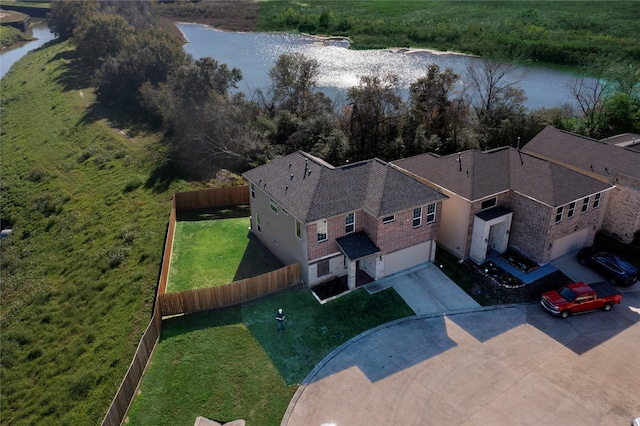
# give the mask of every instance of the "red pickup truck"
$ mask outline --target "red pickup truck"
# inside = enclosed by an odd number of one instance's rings
[[[622,299],[622,294],[609,284],[605,282],[588,285],[582,282],[567,285],[558,290],[546,292],[542,295],[541,304],[547,311],[562,318],[566,318],[571,314],[599,309],[608,311],[616,304],[620,303]]]

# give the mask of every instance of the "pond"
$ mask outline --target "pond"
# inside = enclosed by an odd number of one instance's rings
[[[56,37],[54,35],[49,29],[46,23],[44,22],[37,25],[30,30],[32,34],[36,39],[25,43],[17,47],[4,51],[4,49],[0,55],[0,78],[3,78],[13,65],[14,64],[29,52],[42,46]]]
[[[403,89],[401,93],[406,100],[409,84],[423,76],[429,65],[436,63],[443,69],[450,67],[464,79],[468,63],[479,62],[478,58],[466,55],[419,50],[396,49],[380,50],[350,50],[348,41],[278,33],[246,33],[221,31],[204,25],[184,23],[177,25],[188,41],[183,49],[197,59],[208,56],[231,67],[239,68],[243,74],[243,79],[238,85],[240,90],[250,96],[257,89],[266,89],[269,84],[268,72],[281,54],[299,52],[309,58],[316,59],[320,65],[319,85],[322,91],[336,100],[344,99],[347,89],[358,84],[359,77],[365,75],[383,75],[393,73],[399,76]],[[568,87],[575,77],[571,74],[550,68],[521,66],[515,71],[514,75],[523,75],[524,79],[519,84],[529,98],[524,105],[529,109],[544,107],[549,108],[568,104],[575,105]]]

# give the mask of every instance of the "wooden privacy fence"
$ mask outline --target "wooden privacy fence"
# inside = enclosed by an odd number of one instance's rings
[[[172,203],[155,303],[151,320],[140,341],[130,366],[102,422],[103,426],[121,425],[132,402],[147,365],[159,340],[163,316],[222,307],[244,302],[279,290],[300,282],[300,265],[296,263],[259,276],[238,281],[219,287],[202,289],[176,293],[166,293],[166,288],[173,245],[177,214],[180,210],[191,210],[216,207],[249,204],[249,190],[247,185],[243,186],[175,193]]]
[[[116,426],[121,424],[125,416],[134,397],[146,367],[159,338],[159,331],[155,323],[155,314],[150,322],[139,343],[136,352],[128,370],[112,403],[102,422],[102,426]]]
[[[222,286],[185,291],[161,294],[159,300],[161,316],[189,313],[229,306],[266,295],[296,284],[300,283],[300,263],[295,263],[262,275],[233,282]]]

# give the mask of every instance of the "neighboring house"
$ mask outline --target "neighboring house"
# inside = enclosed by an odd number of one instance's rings
[[[489,151],[470,150],[442,157],[429,153],[391,162],[449,197],[443,202],[442,221],[438,234],[438,244],[461,259],[470,258],[479,264],[486,260],[488,248],[503,254],[509,246],[540,264],[544,264],[570,251],[592,243],[604,212],[603,204],[606,192],[613,187],[609,184],[548,161],[521,152],[514,148],[500,148]]]
[[[615,186],[608,197],[602,222],[598,226],[599,230],[625,243],[630,243],[634,238],[640,238],[640,136],[632,134],[620,135],[600,141],[553,128],[548,126],[524,146],[523,150],[537,156],[564,166],[601,181]]]
[[[436,233],[440,220],[442,202],[446,196],[384,162],[377,159],[336,167],[304,152],[296,152],[248,171],[243,175],[250,183],[251,230],[270,250],[286,264],[297,262],[301,263],[302,279],[310,287],[337,277],[348,276],[348,286],[352,289],[358,285],[357,278],[366,273],[370,279],[378,279],[426,261],[434,261]]]

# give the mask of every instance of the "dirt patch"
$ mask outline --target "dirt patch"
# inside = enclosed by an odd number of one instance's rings
[[[157,7],[164,18],[177,22],[190,22],[203,24],[215,27],[219,29],[231,31],[253,31],[255,30],[259,12],[259,2],[251,0],[219,0],[221,1],[190,3],[162,4]]]

